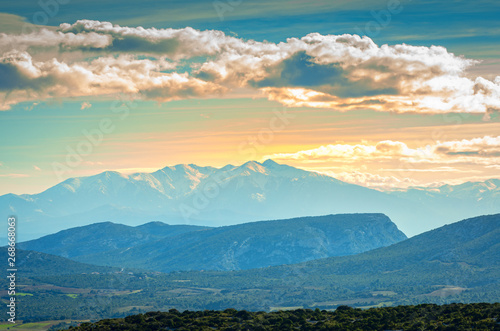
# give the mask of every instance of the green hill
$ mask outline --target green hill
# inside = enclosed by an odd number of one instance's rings
[[[296,263],[325,257],[351,255],[396,243],[407,238],[386,215],[380,214],[341,214],[312,217],[304,217],[282,220],[254,222],[237,225],[193,231],[170,236],[154,241],[150,240],[138,245],[132,243],[119,249],[95,251],[90,255],[72,256],[77,261],[99,265],[140,268],[165,272],[181,270],[238,270]],[[76,233],[71,246],[67,244],[68,238],[61,241],[46,238],[46,246],[50,247],[48,252],[73,250],[81,250],[77,242],[82,242],[81,246],[85,249],[97,241],[98,248],[107,242],[118,242],[117,236],[126,237],[120,234],[104,231],[94,234],[98,239],[92,238],[87,244],[84,238],[80,239],[80,232]],[[31,249],[36,249],[31,245],[26,245]]]

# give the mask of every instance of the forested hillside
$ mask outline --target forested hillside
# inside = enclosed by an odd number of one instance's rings
[[[163,329],[172,330],[296,330],[423,330],[499,330],[500,303],[492,304],[479,303],[477,304],[453,304],[440,306],[429,304],[368,309],[368,310],[355,309],[348,306],[340,306],[334,311],[302,309],[269,313],[259,312],[238,311],[234,309],[229,309],[222,311],[200,311],[196,312],[188,311],[180,312],[173,310],[166,312],[149,312],[145,314],[133,315],[121,319],[103,320],[96,323],[85,323],[71,330],[85,331],[96,330],[121,330],[126,331],[159,330]]]

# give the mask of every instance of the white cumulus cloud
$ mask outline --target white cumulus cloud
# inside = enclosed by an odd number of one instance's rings
[[[8,109],[13,105],[22,101],[59,97],[88,96],[117,93],[140,93],[143,97],[160,101],[197,97],[216,97],[239,88],[249,88],[285,105],[293,107],[318,107],[344,111],[356,109],[397,112],[442,113],[452,112],[489,114],[500,109],[500,76],[490,80],[480,77],[468,78],[465,71],[478,62],[458,56],[439,46],[379,45],[366,36],[348,35],[324,35],[312,33],[300,38],[292,37],[281,43],[262,42],[229,36],[221,31],[211,30],[201,31],[188,27],[180,29],[163,29],[119,26],[106,22],[80,20],[73,24],[64,23],[56,30],[43,29],[26,35],[0,34],[0,70],[5,78],[0,81],[0,96],[4,99],[1,109]]]

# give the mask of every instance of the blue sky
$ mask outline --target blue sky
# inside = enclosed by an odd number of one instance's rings
[[[0,93],[4,101],[0,117],[0,193],[36,193],[68,177],[94,174],[103,170],[146,171],[177,163],[194,163],[217,166],[271,157],[281,162],[332,175],[342,180],[383,189],[413,185],[429,185],[498,178],[499,133],[498,99],[500,68],[500,3],[496,1],[315,1],[142,1],[32,1],[23,0],[0,3],[0,33],[15,41],[1,49]],[[177,53],[159,53],[150,53],[156,42],[144,37],[137,27],[182,30],[189,39],[192,34],[184,28],[221,31],[225,36],[210,35],[217,47],[235,48],[227,52],[210,50],[210,40],[200,41],[200,55],[194,53],[198,43],[194,38]],[[62,23],[69,23],[63,35],[87,38],[114,38],[113,47],[89,49],[64,43],[50,46],[35,45],[43,37],[21,38],[25,22],[38,24],[52,32]],[[69,151],[85,138],[84,132],[98,128],[102,120],[111,120],[113,127],[79,164],[58,173],[53,164],[64,164]],[[242,148],[268,127],[276,111],[287,111],[295,117],[281,132],[273,132],[273,140],[254,147],[255,153],[241,153]],[[96,77],[87,87],[60,73],[63,67],[78,71],[81,66]],[[83,19],[110,23],[129,28],[136,35],[131,39],[107,26],[103,32],[96,22],[84,27],[71,24]],[[327,47],[342,49],[342,42],[352,46],[349,51],[362,52],[343,62],[343,57],[332,60]],[[253,60],[265,63],[246,73],[243,63],[250,55],[243,47],[253,48]],[[259,48],[271,57],[279,50],[290,53],[271,65],[258,55]],[[372,39],[332,39],[325,35],[363,34]],[[121,109],[127,109],[127,101],[134,105],[126,119],[115,111],[119,99]],[[99,73],[101,67],[120,74],[109,82]],[[151,82],[142,84],[137,79],[151,74]],[[163,74],[168,75],[160,88],[156,79]],[[141,90],[142,99],[130,94],[133,89]],[[242,58],[230,63],[231,51]],[[312,47],[313,42],[323,45],[321,52]],[[234,69],[234,76],[216,77]],[[411,90],[424,85],[433,91]],[[186,41],[174,39],[174,49]],[[320,34],[307,40],[301,38],[312,33]],[[404,46],[384,49],[383,44]],[[145,73],[137,73],[133,67],[138,65]],[[128,49],[120,48],[125,37]],[[128,77],[129,81],[120,82],[120,75]],[[418,61],[419,73],[413,73]],[[24,72],[29,64],[31,73]],[[467,60],[482,60],[475,64]]]

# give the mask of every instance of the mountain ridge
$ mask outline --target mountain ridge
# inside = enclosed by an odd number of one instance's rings
[[[146,236],[141,229],[148,227],[165,227],[160,223],[151,223],[133,228],[118,224],[102,223],[67,230],[35,240],[19,244],[19,248],[39,251],[71,258],[77,261],[98,265],[111,265],[119,267],[132,267],[165,272],[184,270],[235,270],[301,262],[321,257],[349,255],[398,242],[407,238],[388,217],[382,214],[340,214],[279,220],[261,221],[213,228],[190,228],[167,235]],[[184,227],[180,225],[166,228]],[[115,247],[118,242],[121,247]]]
[[[238,166],[229,165],[219,168],[197,166],[193,164],[168,166],[151,173],[137,173],[126,175],[111,171],[85,177],[70,178],[38,194],[30,195],[17,195],[9,194],[0,196],[0,212],[19,217],[19,235],[22,240],[32,239],[67,228],[105,221],[110,221],[131,225],[136,225],[155,220],[175,224],[194,224],[206,226],[215,226],[235,224],[264,219],[276,219],[344,213],[385,213],[406,233],[411,236],[442,225],[455,219],[475,216],[480,214],[500,212],[500,185],[486,192],[462,189],[460,194],[448,194],[436,192],[413,189],[403,192],[383,192],[357,185],[346,183],[331,177],[266,160],[262,163],[250,161]]]

